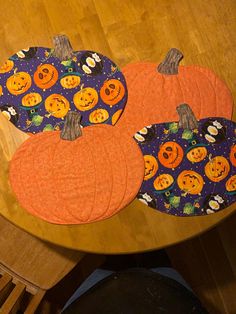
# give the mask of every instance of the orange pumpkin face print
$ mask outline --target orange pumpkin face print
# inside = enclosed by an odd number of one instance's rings
[[[16,72],[17,69],[16,68],[14,74],[7,79],[6,86],[9,92],[14,95],[19,95],[25,93],[31,86],[32,82],[31,77],[28,73],[24,72]]]
[[[8,60],[4,62],[5,63],[1,65],[0,68],[0,74],[3,74],[8,72],[12,70],[14,66],[14,62],[13,61],[8,59]]]
[[[226,178],[230,170],[230,166],[229,163],[225,157],[221,156],[216,156],[210,160],[206,165],[205,168],[205,172],[207,176],[210,180],[214,182],[218,182]]]
[[[167,142],[161,145],[158,154],[158,159],[163,166],[167,168],[176,168],[181,162],[183,158],[184,154],[182,147],[177,143],[175,142],[169,141],[171,142]]]
[[[98,95],[97,91],[93,88],[89,87],[83,88],[83,84],[81,87],[81,90],[74,95],[73,100],[74,103],[77,109],[78,109],[81,111],[86,111],[91,109],[95,107],[98,102]]]
[[[194,171],[190,170],[183,170],[179,175],[177,179],[177,183],[180,189],[184,191],[187,194],[200,194],[203,188],[204,182],[202,176],[198,173]]]
[[[95,124],[102,123],[108,119],[109,118],[109,114],[107,110],[103,109],[97,109],[90,113],[89,118],[89,120],[90,122]]]
[[[115,125],[119,119],[127,103],[128,94],[126,80],[120,69],[111,59],[97,52],[84,50],[78,52],[72,48],[69,38],[65,35],[55,35],[53,41],[53,47],[31,47],[19,50],[11,56],[4,62],[0,63],[0,111],[3,106],[8,105],[18,109],[19,118],[15,126],[22,131],[30,134],[34,134],[47,130],[55,130],[62,129],[64,122],[60,120],[70,111],[80,112],[82,115],[82,127],[88,127],[92,124],[97,124],[101,123],[111,125]],[[106,81],[108,92],[112,95],[110,101],[116,106],[108,105],[100,98],[100,90]],[[38,98],[35,93],[40,94],[42,99],[37,106]],[[59,97],[58,101],[50,103],[48,101]],[[60,95],[65,97],[64,99],[60,97],[54,95]],[[46,99],[51,95],[52,98]],[[29,95],[22,99],[27,94]]]
[[[46,89],[50,88],[57,82],[58,78],[58,72],[56,68],[53,65],[49,64],[43,64],[39,65],[33,76],[35,84],[40,88],[42,89]]]
[[[80,77],[77,75],[67,75],[65,76],[60,79],[60,83],[62,86],[63,87],[67,89],[71,89],[76,87],[79,86],[80,82]]]
[[[45,101],[45,108],[49,114],[49,116],[51,115],[57,118],[64,118],[68,111],[69,111],[70,107],[69,101],[63,96],[59,94],[51,94]]]
[[[207,151],[206,147],[196,147],[192,149],[187,153],[187,159],[193,163],[197,163],[202,161],[207,155]]]
[[[123,85],[119,80],[115,79],[112,79],[105,81],[102,87],[101,86],[100,94],[102,101],[106,104],[112,106],[116,105],[118,102],[122,100],[125,94],[125,89]]]
[[[160,175],[156,178],[154,182],[154,186],[155,190],[159,191],[163,191],[171,187],[171,186],[174,182],[174,178],[169,174],[162,174]]]
[[[147,127],[137,132],[138,136],[133,136],[142,152],[145,162],[145,175],[137,198],[150,207],[165,213],[177,216],[190,216],[205,215],[217,212],[229,206],[235,202],[236,192],[236,169],[233,165],[236,160],[236,144],[235,140],[236,122],[222,118],[206,118],[197,120],[190,108],[187,104],[181,104],[177,108],[180,119],[178,123],[174,121],[166,123],[149,125],[153,130],[152,136],[141,139],[142,133],[147,133]],[[203,128],[208,122],[213,120],[213,125],[224,128],[225,139],[218,143],[217,141],[210,143],[204,137],[205,131]],[[157,155],[158,167],[157,172],[155,166],[155,158]],[[181,154],[174,152],[181,149]],[[185,152],[183,157],[182,149]]]
[[[234,175],[230,177],[227,181],[225,187],[226,185],[226,190],[231,193],[236,193],[236,175]]]
[[[30,94],[26,94],[22,99],[22,105],[25,107],[33,107],[37,105],[41,102],[42,102],[42,98],[40,94],[38,93],[28,93]]]
[[[155,157],[151,155],[145,155],[144,157],[145,165],[145,169],[144,180],[148,180],[153,177],[156,173],[158,169],[158,165],[157,161]]]
[[[236,167],[236,144],[235,144],[231,147],[230,154],[230,160],[233,166]]]

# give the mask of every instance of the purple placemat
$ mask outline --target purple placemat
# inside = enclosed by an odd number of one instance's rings
[[[198,129],[192,131],[188,130],[179,129],[176,122],[165,124],[150,125],[137,132],[134,137],[143,153],[145,162],[145,175],[143,183],[137,196],[138,199],[147,205],[162,212],[178,216],[189,216],[211,214],[223,209],[232,204],[236,201],[236,123],[225,118],[214,118],[200,119]]]
[[[0,109],[9,120],[17,127],[23,131],[33,133],[48,130],[61,130],[64,124],[64,117],[69,110],[81,112],[82,118],[81,124],[85,127],[92,124],[103,123],[114,125],[119,118],[125,106],[127,99],[127,91],[125,79],[123,75],[115,63],[108,58],[99,53],[88,51],[83,51],[75,52],[76,57],[71,60],[60,62],[60,60],[52,56],[53,49],[41,47],[32,47],[20,51],[8,59],[0,68]]]

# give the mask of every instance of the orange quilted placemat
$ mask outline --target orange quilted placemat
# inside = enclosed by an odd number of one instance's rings
[[[175,108],[181,103],[188,103],[191,107],[195,114],[197,119],[215,116],[231,119],[233,107],[233,98],[226,84],[209,69],[198,66],[179,66],[179,62],[183,57],[182,53],[176,49],[171,49],[164,60],[161,64],[142,62],[134,64],[129,64],[122,69],[125,76],[128,89],[128,99],[125,110],[116,126],[121,129],[126,131],[132,136],[145,126],[158,123],[177,121],[179,119]]]
[[[110,217],[119,211],[135,198],[141,185],[144,174],[144,163],[141,151],[133,139],[112,126],[103,125],[82,128],[82,136],[73,141],[61,140],[59,131],[39,133],[25,141],[16,152],[10,164],[10,179],[11,185],[21,206],[34,215],[52,223],[65,224],[81,224],[100,220]]]

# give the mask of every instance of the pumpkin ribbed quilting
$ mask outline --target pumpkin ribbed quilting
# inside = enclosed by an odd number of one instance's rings
[[[179,73],[176,75],[165,75],[158,73],[156,63],[143,63],[129,64],[122,69],[125,76],[129,93],[126,108],[116,126],[127,131],[131,135],[133,135],[144,126],[157,123],[169,122],[177,120],[176,106],[180,103],[188,103],[194,111],[198,120],[199,119],[214,116],[224,117],[230,119],[232,115],[233,101],[232,96],[228,88],[223,81],[216,76],[211,70],[196,66],[179,66]]]
[[[74,141],[70,142],[61,140],[58,132],[50,132],[38,134],[24,142],[16,152],[10,164],[10,182],[20,204],[31,213],[50,222],[62,224],[73,224],[84,223],[101,220],[109,217],[116,213],[134,199],[142,183],[144,171],[144,163],[141,151],[133,139],[111,126],[101,125],[93,127],[83,128],[83,135]]]

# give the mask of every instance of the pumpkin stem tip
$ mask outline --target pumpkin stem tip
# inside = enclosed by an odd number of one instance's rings
[[[198,127],[198,123],[196,118],[192,110],[188,104],[184,103],[182,104],[180,104],[176,109],[179,116],[179,128],[190,129],[190,130],[197,129]]]
[[[66,61],[72,59],[75,55],[72,47],[68,37],[67,36],[63,34],[58,34],[60,35],[55,35],[53,38],[53,43],[54,47],[53,56],[59,59],[61,60],[59,61]]]
[[[69,111],[65,119],[65,123],[60,135],[61,139],[66,140],[73,141],[77,139],[78,137],[82,136],[82,130],[80,122],[81,120],[81,114],[78,112]]]
[[[167,75],[174,75],[178,74],[178,70],[179,64],[183,57],[183,53],[179,50],[176,48],[171,48],[168,52],[163,62],[158,65],[157,70],[159,73]]]

